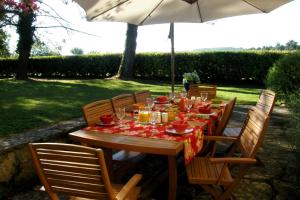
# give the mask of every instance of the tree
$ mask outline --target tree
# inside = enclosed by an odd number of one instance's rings
[[[133,76],[133,68],[135,56],[136,48],[136,43],[138,25],[130,24],[128,22],[127,27],[126,40],[125,44],[125,48],[121,61],[118,72],[117,77],[122,78],[120,79],[132,78]]]
[[[298,47],[298,45],[296,41],[292,40],[291,40],[287,42],[286,45],[286,49],[289,50],[296,50]]]
[[[39,40],[37,40],[33,45],[31,51],[31,55],[34,56],[56,56],[60,55],[60,51],[59,53],[58,49],[53,49],[48,46],[43,42]]]
[[[47,28],[63,28],[66,30],[76,31],[81,33],[88,34],[84,32],[71,28],[69,22],[60,17],[58,13],[50,6],[43,2],[43,0],[21,0],[17,2],[17,0],[0,0],[0,20],[2,16],[3,17],[0,23],[0,28],[6,26],[15,26],[19,35],[19,38],[17,46],[17,52],[19,55],[18,60],[19,64],[16,73],[16,78],[24,80],[28,79],[27,71],[31,49],[35,39],[36,39],[35,31],[38,29]],[[44,26],[44,24],[38,26],[36,22],[37,16],[43,17],[47,17],[52,19],[57,23],[54,25],[50,25]],[[72,2],[69,0],[61,0],[66,4]],[[38,3],[46,8],[38,7]]]
[[[19,38],[17,46],[17,51],[19,55],[18,60],[18,68],[16,74],[16,79],[23,80],[28,79],[27,72],[28,65],[31,48],[34,41],[33,40],[34,30],[35,32],[34,22],[36,19],[36,11],[38,8],[36,0],[23,0],[18,3],[13,0],[4,0],[1,5],[0,10],[4,13],[1,25],[1,27],[5,25],[13,25],[17,27],[17,33],[19,34]]]
[[[74,55],[83,55],[84,53],[83,49],[76,47],[71,49],[71,53]]]
[[[4,31],[0,29],[0,57],[8,57],[10,54],[9,53],[7,41],[8,36],[7,35]]]

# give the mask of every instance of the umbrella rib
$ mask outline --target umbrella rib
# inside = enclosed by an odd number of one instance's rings
[[[91,20],[95,19],[96,18],[101,15],[102,15],[107,12],[125,3],[131,0],[126,0],[124,1],[119,3],[112,7],[111,7],[108,9],[92,17],[91,16]]]
[[[203,21],[202,16],[200,8],[199,1],[197,1],[198,12],[201,24]]]
[[[241,0],[244,2],[248,4],[258,10],[259,10],[264,13],[266,13],[268,12],[264,10],[255,5],[251,2],[247,0]]]
[[[164,0],[161,0],[151,11],[139,24],[140,25],[141,25],[146,21],[148,17],[150,17],[153,12],[159,7]]]

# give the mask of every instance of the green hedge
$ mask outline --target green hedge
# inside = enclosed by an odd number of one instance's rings
[[[29,71],[28,73],[30,77],[53,78],[101,78],[110,77],[116,74],[121,60],[121,54],[110,54],[106,55],[94,55],[72,56],[52,56],[36,57],[30,58],[29,67]],[[9,77],[14,76],[16,71],[17,65],[17,59],[0,59],[0,76],[5,77]]]
[[[176,79],[180,82],[183,73],[196,70],[199,75],[201,82],[228,83],[236,83],[246,81],[258,83],[262,83],[266,75],[268,70],[284,53],[280,52],[264,52],[243,51],[239,52],[211,52],[189,53],[176,53],[175,58],[175,69]],[[67,56],[39,57],[34,57],[30,59],[30,64],[29,75],[32,77],[59,78],[102,78],[112,76],[116,74],[121,60],[121,54],[108,54],[104,55]],[[136,78],[149,79],[170,80],[170,53],[145,53],[136,55],[134,67],[134,75]],[[0,76],[5,77],[14,76],[15,71],[17,64],[16,60],[12,59],[0,59]]]

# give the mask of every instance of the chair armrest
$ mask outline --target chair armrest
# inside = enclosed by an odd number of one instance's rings
[[[246,158],[230,157],[226,157],[222,158],[209,158],[209,161],[213,163],[226,163],[243,164],[255,164],[257,162],[256,159],[252,158]]]
[[[141,180],[142,176],[141,174],[136,174],[125,184],[117,195],[116,198],[118,200],[122,200],[126,198],[129,193],[137,184],[140,180]]]
[[[229,141],[234,142],[238,140],[238,139],[237,137],[221,136],[204,136],[204,140],[211,141]]]

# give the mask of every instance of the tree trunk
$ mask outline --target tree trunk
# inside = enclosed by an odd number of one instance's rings
[[[122,58],[120,66],[118,72],[117,76],[122,79],[128,79],[133,77],[133,68],[135,56],[136,46],[137,31],[138,27],[137,25],[129,24],[127,24],[127,28],[125,48]]]
[[[16,79],[21,80],[27,80],[28,78],[27,69],[28,71],[29,57],[33,42],[33,37],[35,29],[33,26],[33,23],[35,19],[35,14],[31,12],[27,13],[22,13],[19,15],[19,19],[17,29],[17,33],[19,34],[19,38],[17,48],[17,52],[19,53],[18,62],[18,68],[16,72]]]

